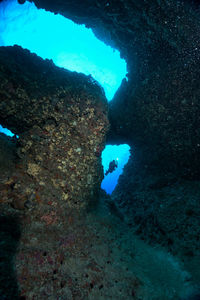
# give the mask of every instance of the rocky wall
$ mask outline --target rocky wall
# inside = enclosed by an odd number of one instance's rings
[[[16,263],[17,273],[21,291],[38,289],[41,283],[42,278],[48,277],[47,270],[37,275],[37,280],[33,279],[32,269],[34,264],[32,254],[41,248],[48,253],[52,261],[51,268],[53,268],[64,244],[66,228],[74,218],[78,218],[86,209],[90,209],[95,205],[103,174],[101,162],[101,152],[104,147],[106,133],[108,129],[107,108],[107,102],[104,94],[98,84],[89,77],[68,71],[56,67],[52,61],[44,60],[17,46],[0,48],[0,122],[20,137],[8,138],[1,136],[1,146],[0,150],[3,157],[0,162],[2,166],[0,175],[1,181],[0,189],[1,193],[0,203],[1,207],[1,216],[12,216],[18,218],[22,230],[20,244]],[[48,246],[45,246],[45,239],[48,239]],[[46,261],[48,268],[50,263]]]
[[[106,99],[100,87],[88,77],[57,68],[51,61],[44,61],[35,55],[19,47],[0,47],[1,66],[0,115],[0,123],[19,135],[19,139],[15,139],[17,146],[16,150],[18,159],[15,172],[23,174],[28,187],[28,182],[34,182],[38,186],[31,187],[24,197],[27,202],[30,197],[35,199],[36,190],[47,189],[47,183],[51,188],[55,188],[58,197],[63,199],[67,206],[80,208],[86,206],[100,184],[102,177],[102,170],[100,154],[104,146],[106,132],[108,127]],[[14,178],[12,184],[16,192],[20,185]]]
[[[129,83],[124,81],[114,100],[110,104],[110,113],[111,131],[109,136],[110,142],[119,141],[120,136],[132,146],[132,155],[123,175],[119,180],[119,184],[113,195],[113,199],[129,224],[135,227],[137,234],[147,241],[152,244],[160,244],[175,254],[180,256],[185,262],[195,257],[199,262],[199,224],[199,217],[200,205],[199,201],[200,189],[200,172],[199,168],[200,158],[200,135],[199,131],[200,123],[199,114],[200,110],[199,103],[200,92],[199,87],[199,39],[196,35],[200,27],[198,12],[192,5],[185,1],[173,3],[169,0],[167,6],[170,11],[166,10],[165,17],[161,9],[162,4],[157,5],[157,13],[166,25],[165,34],[171,33],[176,40],[170,45],[170,39],[164,40],[164,34],[158,24],[154,27],[158,38],[163,40],[164,49],[158,42],[154,43],[155,53],[151,52],[151,45],[148,60],[143,57],[140,61],[144,68],[136,81],[132,75]],[[146,68],[146,74],[142,73]]]
[[[132,146],[134,151],[128,167],[120,181],[114,196],[119,205],[124,207],[129,217],[124,213],[125,218],[132,219],[130,223],[140,223],[143,232],[149,232],[147,239],[153,241],[153,237],[158,227],[162,228],[156,238],[158,242],[163,243],[163,234],[166,243],[181,241],[173,249],[190,242],[190,229],[193,233],[191,240],[195,250],[199,242],[198,240],[199,182],[200,175],[199,166],[200,161],[199,106],[199,75],[199,36],[200,26],[199,7],[197,1],[160,1],[156,0],[144,1],[130,0],[110,1],[65,1],[55,2],[35,0],[36,5],[51,11],[62,14],[78,23],[83,23],[92,28],[96,35],[107,43],[119,49],[122,56],[127,60],[128,68],[128,82],[124,80],[118,92],[109,105],[109,117],[111,124],[111,129],[108,136],[108,142],[113,143],[125,142]],[[172,230],[170,226],[172,218],[168,212],[172,210],[177,211],[175,226]],[[182,207],[186,207],[187,213],[181,213]],[[170,230],[175,232],[171,239]]]
[[[112,199],[116,206],[116,209],[121,213],[121,217],[130,227],[134,229],[137,235],[152,245],[160,245],[175,255],[179,256],[183,261],[187,262],[191,259],[198,258],[198,262],[200,258],[199,238],[200,234],[200,221],[199,217],[200,211],[199,194],[200,188],[200,184],[199,180],[188,180],[184,178],[177,177],[176,174],[168,173],[149,171],[147,165],[143,164],[137,159],[141,154],[135,155],[133,150],[129,163],[125,166],[123,174],[120,176],[118,184],[112,195]],[[198,272],[198,281],[200,276]]]
[[[111,129],[107,140],[113,143],[122,141],[129,143],[134,150],[131,160],[119,182],[119,186],[113,196],[118,208],[123,214],[119,215],[126,220],[130,226],[134,225],[138,234],[151,243],[159,243],[174,253],[183,255],[185,260],[191,259],[194,255],[199,255],[199,174],[199,163],[200,159],[199,142],[199,32],[200,27],[198,6],[196,1],[146,0],[94,1],[62,1],[34,0],[37,6],[63,15],[92,28],[96,35],[109,44],[119,49],[122,56],[128,61],[128,82],[124,81],[114,100],[110,104],[110,115]],[[13,131],[23,133],[20,128],[16,129],[8,114],[7,119],[8,124]],[[24,129],[34,125],[28,121],[21,121]],[[41,116],[35,122],[43,122]],[[54,123],[51,117],[49,121],[52,127]],[[68,244],[74,244],[67,239]],[[39,261],[41,256],[36,256]],[[54,215],[48,219],[52,220]]]
[[[157,162],[148,155],[149,164],[174,172],[179,172],[179,176],[198,177],[199,171],[197,167],[200,155],[199,138],[199,87],[198,83],[199,73],[199,31],[200,27],[198,6],[195,1],[159,1],[155,0],[147,1],[128,0],[114,1],[72,1],[65,1],[55,2],[34,0],[35,4],[40,8],[44,8],[53,12],[62,14],[78,23],[83,23],[92,28],[96,35],[107,43],[119,49],[122,56],[126,59],[128,68],[128,82],[124,79],[122,85],[113,100],[109,104],[109,117],[111,124],[111,128],[108,141],[112,142],[119,141],[127,142],[140,151],[145,155],[147,147],[157,158]]]

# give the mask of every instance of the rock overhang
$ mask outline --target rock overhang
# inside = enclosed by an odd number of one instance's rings
[[[89,76],[87,76],[56,67],[52,61],[48,60],[43,60],[34,54],[30,54],[29,50],[24,50],[18,46],[12,47],[0,47],[1,55],[1,99],[7,101],[6,106],[10,108],[10,112],[4,110],[5,103],[2,102],[1,107],[1,124],[8,127],[15,133],[19,134],[30,128],[34,123],[41,124],[48,119],[51,119],[54,113],[54,119],[56,123],[59,113],[59,107],[62,101],[65,108],[70,105],[70,97],[80,97],[80,89],[83,95],[87,93],[88,98],[93,96],[93,101],[103,106],[107,109],[107,102],[104,93],[99,85]],[[12,114],[13,108],[17,112],[15,116]],[[23,111],[21,104],[20,104],[23,99]],[[11,95],[6,99],[7,94]],[[9,115],[12,115],[11,121]],[[52,99],[48,101],[48,97]]]
[[[170,39],[170,33],[166,32],[161,40],[152,38],[153,44],[142,43],[143,35],[139,36],[142,30],[142,26],[138,32],[138,38],[132,40],[135,46],[141,40],[141,48],[133,53],[137,52],[140,65],[137,76],[133,76],[135,69],[132,71],[131,59],[129,59],[130,80],[116,97],[117,101],[110,104],[110,118],[112,125],[110,136],[113,141],[122,139],[136,146],[135,153],[125,171],[125,175],[115,195],[117,205],[126,217],[130,217],[129,221],[138,227],[137,233],[153,244],[158,243],[177,255],[181,252],[186,253],[186,257],[192,256],[199,252],[199,220],[198,216],[199,206],[199,183],[194,181],[193,175],[194,167],[199,165],[198,143],[199,137],[198,128],[199,121],[198,114],[199,110],[198,101],[199,92],[196,79],[199,78],[198,63],[198,52],[195,56],[195,40],[188,49],[188,46],[194,34],[184,40],[181,36],[177,44],[174,40],[175,36]],[[35,194],[31,191],[28,203],[15,199],[15,209],[24,209],[24,204],[31,210],[35,201],[38,206],[45,202],[46,211],[38,212],[39,224],[35,221],[35,215],[31,216],[33,228],[27,232],[24,249],[30,245],[26,242],[35,230],[35,225],[42,225],[47,229],[58,226],[58,216],[64,219],[60,229],[66,221],[66,216],[58,209],[51,211],[56,199],[46,202],[45,198],[50,191],[36,190]],[[85,1],[82,5],[81,18],[87,20],[83,15],[91,14],[98,19],[98,15],[94,12],[93,2]],[[50,119],[47,124],[43,124],[45,128],[46,141],[53,140],[56,133],[54,122]],[[26,157],[29,152],[33,154],[36,149],[30,147],[28,136],[24,136],[24,144],[20,146],[23,151],[20,155]],[[37,176],[38,169],[34,162],[29,161],[28,176]],[[65,189],[64,194],[69,194],[68,186],[62,187],[63,178],[59,178],[60,174],[55,174],[54,186],[61,183],[61,188]],[[61,244],[65,246],[73,242],[73,238],[64,240],[61,230],[55,240],[60,238]],[[110,24],[117,26],[117,18],[120,19],[120,15],[111,15],[109,21],[107,20],[108,27],[113,28]],[[73,1],[71,16],[80,10],[79,1]],[[134,1],[136,8],[148,3],[157,5],[161,1],[140,1],[141,5]],[[149,33],[155,32],[158,24],[152,23],[150,17],[148,26],[152,28]],[[121,41],[123,41],[124,53],[128,53],[132,46],[127,50],[125,38],[122,33]],[[103,2],[95,1],[97,7],[115,2]],[[173,20],[174,14],[168,16],[166,11],[166,19],[162,18],[163,21]],[[4,182],[8,188],[15,187],[15,182]],[[72,182],[78,184],[80,178],[77,173]],[[79,145],[75,149],[76,158],[80,154]],[[164,5],[170,4],[173,9],[173,1],[163,1]],[[101,149],[96,147],[95,158],[100,154]],[[68,200],[67,195],[60,206],[62,208]],[[84,182],[91,183],[91,176],[87,176]],[[165,166],[172,166],[172,171],[166,172]],[[189,164],[190,169],[185,170],[185,162]],[[37,152],[43,153],[42,148],[36,148]],[[77,170],[72,166],[70,175]],[[23,256],[23,251],[21,251],[18,262]],[[85,131],[83,127],[80,134],[85,135]],[[60,12],[64,9],[60,1]],[[22,172],[21,166],[18,164],[18,171]],[[42,178],[47,178],[46,174],[42,172]],[[153,97],[149,96],[154,88]],[[74,206],[82,207],[79,202]],[[128,1],[120,1],[121,3],[131,3]],[[95,163],[94,170],[99,169]],[[69,224],[73,222],[70,215]],[[23,277],[20,278],[23,287]],[[90,5],[90,11],[86,11]],[[41,256],[37,256],[39,262]],[[159,47],[164,40],[163,46]],[[49,2],[45,1],[47,7]],[[58,6],[55,1],[53,5]],[[193,49],[194,53],[189,50]],[[103,14],[102,18],[106,18]]]
[[[84,75],[58,68],[50,61],[45,61],[18,46],[12,47],[0,47],[0,53],[1,67],[0,71],[1,83],[1,90],[0,119],[2,124],[6,126],[19,136],[17,143],[17,154],[19,162],[17,163],[14,177],[18,177],[18,167],[27,179],[18,184],[15,181],[15,186],[21,186],[19,195],[25,194],[22,198],[27,200],[32,192],[35,194],[39,187],[46,188],[50,182],[56,190],[59,186],[60,181],[60,190],[58,198],[69,199],[69,193],[74,194],[72,202],[76,202],[76,207],[84,206],[83,198],[88,202],[93,196],[93,192],[99,189],[102,176],[102,169],[100,155],[105,143],[105,136],[109,125],[107,118],[108,103],[102,90],[91,78]],[[40,185],[36,188],[30,189],[27,195],[23,188],[27,185]],[[81,185],[86,193],[84,197]],[[5,198],[9,195],[5,189]],[[49,193],[53,193],[50,188]]]
[[[17,276],[20,286],[21,292],[32,293],[35,287],[39,288],[43,279],[48,277],[53,268],[55,269],[59,258],[66,253],[65,247],[74,243],[74,235],[68,239],[66,235],[67,230],[71,230],[71,225],[75,223],[97,204],[103,173],[101,162],[101,152],[105,145],[105,137],[109,126],[108,117],[108,104],[102,89],[90,77],[58,68],[50,61],[45,61],[18,46],[12,47],[0,47],[0,76],[1,80],[0,97],[0,122],[19,135],[19,139],[13,138],[0,134],[0,152],[1,156],[0,165],[0,190],[1,194],[0,205],[0,219],[7,220],[11,227],[13,219],[20,226],[21,238],[16,259]],[[34,260],[36,247],[42,253],[49,253],[48,257],[43,266],[48,272],[40,274],[35,281],[31,279],[35,272],[31,273],[35,266]],[[6,295],[10,294],[9,298],[17,297],[17,291],[5,289]],[[27,264],[29,268],[27,275],[32,285],[31,289],[28,282],[23,280],[23,274],[27,272]],[[48,247],[42,251],[44,240],[48,240]],[[14,284],[10,278],[6,279],[12,287]],[[14,254],[4,251],[9,258]],[[52,280],[47,280],[49,285],[52,286]],[[41,294],[38,288],[36,295]],[[13,248],[13,253],[16,249],[16,244]],[[29,260],[24,264],[24,258]],[[56,294],[60,292],[56,290]]]

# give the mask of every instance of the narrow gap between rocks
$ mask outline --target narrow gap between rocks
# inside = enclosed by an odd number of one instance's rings
[[[130,146],[126,144],[121,144],[123,145],[107,145],[102,153],[102,162],[104,170],[104,178],[100,187],[104,190],[109,194],[112,194],[118,182],[119,176],[123,173],[123,169],[124,167],[127,163],[129,159],[130,155]]]
[[[122,79],[127,75],[126,64],[124,59],[120,58],[120,52],[111,48],[95,37],[91,29],[86,28],[84,25],[79,25],[64,17],[58,14],[56,15],[43,9],[38,9],[34,4],[27,1],[21,6],[16,0],[6,1],[0,3],[0,18],[2,25],[0,31],[0,46],[12,46],[16,44],[33,52],[44,59],[51,59],[57,66],[65,68],[71,71],[79,72],[92,77],[104,88],[107,99],[110,101],[121,84]]]

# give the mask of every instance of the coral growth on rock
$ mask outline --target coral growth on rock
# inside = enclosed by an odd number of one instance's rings
[[[124,238],[131,240],[135,233],[154,247],[150,251],[142,244],[145,253],[140,260],[134,259],[134,253],[114,242],[108,234],[114,223],[106,222],[102,215],[95,226],[94,215],[87,224],[86,219],[77,220],[77,214],[94,201],[102,178],[100,158],[108,128],[107,104],[100,88],[87,77],[56,68],[51,61],[44,61],[18,47],[0,48],[0,122],[20,136],[19,141],[0,137],[2,157],[6,157],[6,151],[10,161],[7,165],[1,158],[2,169],[0,190],[2,214],[17,214],[23,224],[21,241],[16,261],[17,271],[22,297],[45,299],[67,299],[184,299],[194,292],[187,284],[191,279],[199,285],[200,275],[199,269],[200,255],[199,251],[200,175],[200,137],[199,98],[200,58],[199,45],[200,19],[197,1],[149,0],[90,1],[70,0],[51,1],[45,0],[34,0],[37,6],[63,15],[92,28],[96,35],[109,44],[119,49],[128,64],[128,81],[124,80],[114,99],[109,105],[109,118],[111,126],[108,137],[110,143],[128,143],[133,149],[131,158],[109,204],[111,215],[116,214],[123,229],[133,231]],[[156,262],[170,266],[169,271],[168,281],[160,280],[161,270]],[[120,229],[110,232],[120,242],[122,237]],[[152,258],[157,272],[153,273],[149,262]],[[79,257],[81,261],[79,270],[74,266]],[[128,262],[124,264],[121,256],[128,256]],[[155,250],[155,245],[164,247],[160,251]],[[122,250],[111,255],[115,248]],[[116,287],[119,281],[124,282],[120,287]],[[93,242],[99,246],[92,250]],[[183,271],[179,259],[188,273]],[[80,268],[91,272],[81,273]],[[103,258],[95,253],[103,253]],[[101,230],[100,244],[98,234]],[[122,224],[124,219],[129,225]],[[109,268],[111,262],[115,265]],[[118,269],[120,276],[116,277]]]
[[[199,217],[200,205],[199,201],[200,187],[199,183],[200,175],[200,140],[199,97],[200,93],[199,84],[200,73],[199,62],[200,57],[199,46],[200,17],[198,1],[146,0],[94,1],[67,1],[55,2],[35,0],[36,5],[55,12],[59,12],[79,23],[83,23],[92,28],[96,35],[109,44],[119,49],[122,56],[126,59],[128,68],[128,82],[124,80],[114,99],[109,104],[109,118],[111,125],[107,143],[127,143],[132,146],[133,152],[128,165],[120,179],[119,184],[113,196],[125,220],[136,228],[136,233],[151,243],[164,245],[170,251],[184,257],[185,262],[190,257],[196,257],[199,262]]]
[[[1,99],[0,106],[1,123],[11,129],[20,136],[18,140],[2,137],[3,145],[0,150],[4,156],[1,162],[3,168],[1,174],[1,215],[18,215],[22,226],[22,236],[16,262],[17,271],[21,290],[31,289],[34,294],[34,288],[39,282],[48,281],[48,270],[36,273],[38,266],[33,262],[34,258],[38,262],[42,261],[43,267],[55,268],[62,253],[61,249],[74,242],[74,237],[66,236],[66,227],[85,210],[95,204],[103,175],[100,153],[104,146],[106,133],[108,128],[107,109],[107,101],[100,87],[88,77],[57,68],[52,62],[43,60],[28,51],[16,46],[0,48],[0,75],[1,81],[0,95]],[[44,258],[39,254],[47,251],[48,255]],[[32,283],[30,289],[28,278],[30,274]],[[48,246],[43,242],[48,239]],[[7,166],[4,161],[10,161]]]

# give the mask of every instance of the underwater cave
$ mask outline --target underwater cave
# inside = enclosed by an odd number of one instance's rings
[[[104,170],[104,178],[101,184],[101,188],[107,192],[108,194],[112,194],[117,184],[119,177],[123,172],[123,168],[127,163],[129,159],[130,155],[130,147],[126,144],[122,144],[124,145],[106,145],[105,149],[102,152],[102,163]],[[111,163],[114,162],[114,164]]]
[[[200,85],[199,51],[200,11],[196,1],[121,0],[117,1],[64,0],[56,1],[42,0],[18,1],[2,0],[0,4],[0,206],[0,300],[28,299],[99,300],[195,300],[200,299],[200,162]]]
[[[0,34],[1,32],[0,46],[9,46],[18,45],[35,53],[44,59],[51,59],[57,66],[65,68],[71,71],[80,72],[92,77],[101,84],[105,91],[108,101],[112,99],[122,80],[127,75],[125,60],[120,58],[119,51],[115,50],[98,39],[95,36],[91,29],[87,28],[83,25],[77,24],[59,14],[56,15],[43,9],[38,9],[34,4],[27,1],[21,6],[17,0],[8,0],[2,2],[0,6],[0,17],[1,21]]]

